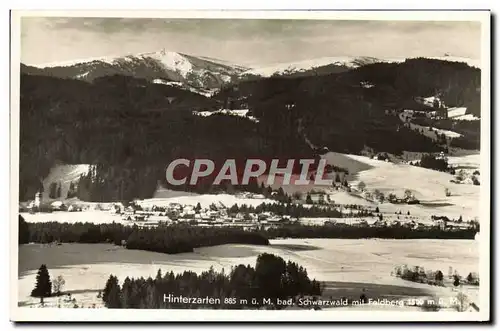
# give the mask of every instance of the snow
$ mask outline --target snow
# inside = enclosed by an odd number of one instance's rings
[[[237,116],[241,117],[246,118],[256,123],[260,122],[259,121],[258,119],[252,116],[246,116],[250,109],[237,109],[233,110],[229,109],[219,109],[221,110],[213,111],[193,111],[193,114],[198,116],[207,117],[216,114],[221,114]]]
[[[89,72],[90,71],[86,71],[85,73],[77,75],[76,78],[84,78],[88,76]]]
[[[167,206],[171,203],[178,203],[184,205],[189,205],[196,206],[199,202],[202,208],[207,208],[212,204],[222,204],[228,208],[235,204],[240,205],[244,204],[253,206],[257,206],[263,203],[276,203],[276,200],[264,199],[256,199],[248,198],[227,194],[204,194],[202,195],[185,195],[166,198],[155,197],[150,199],[139,200],[136,202],[142,206]]]
[[[81,174],[85,174],[88,172],[90,165],[88,164],[77,164],[75,165],[57,165],[51,168],[49,174],[43,181],[44,192],[42,194],[42,198],[44,201],[51,200],[49,197],[51,183],[61,184],[61,195],[62,199],[66,198],[69,188],[71,182],[76,183],[80,177]]]
[[[32,64],[32,66],[39,68],[63,67],[73,66],[74,65],[88,63],[95,61],[99,61],[111,64],[120,56],[102,56],[100,57],[94,57],[82,59],[76,59],[63,61],[59,61],[47,63],[39,64]]]
[[[167,52],[162,51],[160,52],[150,53],[146,55],[142,55],[143,58],[149,57],[157,60],[167,68],[175,71],[181,74],[184,78],[193,70],[193,66],[189,60],[185,57],[178,53],[169,51]]]
[[[438,132],[438,134],[443,134],[447,137],[452,138],[458,138],[462,136],[462,135],[456,132],[448,130],[441,129],[435,128],[433,128],[433,130]]]
[[[186,86],[184,83],[175,81],[167,81],[163,79],[154,79],[153,82],[155,84],[161,84],[169,86],[178,87],[188,91],[202,95],[207,97],[211,97],[213,92],[209,91],[195,88],[191,86]]]
[[[405,110],[405,111],[399,114],[400,120],[404,123],[409,124],[410,128],[413,130],[418,130],[418,131],[422,130],[424,135],[433,139],[436,140],[438,139],[436,132],[441,135],[442,134],[449,138],[458,138],[462,136],[462,135],[456,132],[450,130],[438,129],[438,128],[422,126],[411,122],[406,122],[405,119],[405,115],[411,114],[412,110]],[[430,131],[431,128],[434,131]]]
[[[19,250],[18,299],[21,307],[36,306],[39,300],[28,296],[35,283],[36,271],[42,262],[47,265],[51,277],[63,276],[66,282],[64,290],[70,292],[79,306],[89,307],[95,304],[102,307],[102,301],[97,298],[98,291],[103,289],[110,274],[116,275],[121,284],[126,277],[155,277],[159,268],[163,273],[172,271],[178,273],[189,270],[199,273],[212,267],[219,272],[223,267],[227,274],[232,266],[240,264],[255,265],[258,254],[266,252],[280,256],[286,260],[291,260],[305,267],[309,276],[325,283],[325,295],[334,297],[351,296],[357,298],[363,290],[369,298],[396,297],[400,299],[431,296],[446,299],[456,297],[456,293],[449,287],[440,287],[406,281],[390,275],[394,268],[405,264],[410,267],[419,266],[427,270],[441,270],[446,276],[450,266],[464,277],[470,272],[479,272],[479,243],[474,240],[421,240],[343,239],[273,239],[270,246],[257,246],[238,244],[199,248],[192,253],[184,253],[172,255],[136,250],[129,250],[109,244],[67,244],[48,246],[36,244],[20,245]],[[469,288],[466,293],[478,303],[478,288]],[[44,299],[48,306],[57,306],[57,298]]]
[[[462,215],[465,221],[479,216],[480,186],[456,184],[449,181],[455,177],[451,174],[404,164],[397,164],[373,159],[364,156],[336,153],[330,152],[324,156],[332,164],[349,169],[350,175],[354,175],[356,179],[348,181],[350,185],[355,186],[357,182],[362,181],[366,184],[366,189],[372,192],[377,189],[386,195],[393,193],[402,198],[405,190],[409,188],[421,203],[416,205],[397,205],[389,203],[379,204],[380,211],[384,213],[393,213],[399,210],[405,212],[410,211],[411,215],[427,219],[432,215],[445,215],[454,219]],[[462,164],[479,165],[479,153],[461,157],[450,157],[449,162],[454,165]],[[342,196],[330,196],[337,203],[351,203],[343,201]],[[453,194],[447,198],[445,194],[445,187]],[[482,220],[482,222],[490,222],[487,218]]]
[[[448,157],[448,162],[449,164],[454,166],[455,167],[461,167],[474,168],[479,169],[480,167],[480,154],[475,153],[475,154],[466,155],[460,156],[452,156]]]
[[[431,107],[433,106],[435,101],[437,101],[441,102],[440,98],[435,96],[430,96],[432,97],[427,97],[423,98],[424,104],[429,106]]]
[[[265,77],[269,77],[275,74],[282,74],[290,71],[297,72],[309,70],[315,68],[332,64],[352,68],[358,67],[360,62],[364,64],[367,63],[386,62],[383,60],[366,57],[326,57],[322,58],[319,58],[295,62],[272,64],[268,66],[258,67],[244,72],[242,75],[250,74],[253,75],[257,75]]]
[[[467,108],[465,107],[455,107],[451,108],[448,108],[448,116],[449,118],[453,118],[459,116],[461,116],[465,115]]]
[[[375,86],[375,85],[368,82],[361,82],[360,85],[364,88],[371,88]]]
[[[455,120],[474,121],[480,120],[480,118],[476,117],[472,114],[465,114],[467,115],[463,115],[454,117]]]
[[[122,220],[120,215],[112,213],[109,211],[102,211],[90,210],[88,211],[74,212],[62,211],[58,211],[50,213],[19,213],[27,222],[32,223],[57,222],[62,223],[66,222],[69,223],[84,223],[88,222],[96,224],[110,224],[114,222],[124,224],[128,222]]]

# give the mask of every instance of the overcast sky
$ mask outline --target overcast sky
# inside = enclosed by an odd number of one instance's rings
[[[253,20],[168,19],[106,18],[52,18],[24,17],[21,23],[21,62],[28,64],[39,64],[95,57],[121,55],[165,50],[217,58],[244,65],[260,65],[334,56],[370,56],[382,58],[394,58],[424,56],[442,56],[446,53],[452,56],[480,59],[480,24],[471,22],[345,21]]]

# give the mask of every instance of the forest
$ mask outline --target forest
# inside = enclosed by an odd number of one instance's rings
[[[412,229],[402,226],[366,227],[344,224],[329,224],[318,226],[294,224],[286,224],[265,229],[249,230],[233,227],[200,227],[187,224],[163,225],[153,228],[140,228],[136,225],[129,226],[116,223],[107,224],[50,222],[36,223],[27,223],[20,215],[19,220],[19,243],[50,243],[54,242],[67,243],[113,243],[117,245],[123,245],[128,249],[137,249],[172,254],[184,252],[192,252],[195,248],[227,244],[246,244],[269,245],[269,239],[284,238],[347,238],[352,239],[373,238],[396,239],[473,239],[478,229],[473,227],[461,229],[445,230],[438,227],[430,227],[418,229]]]
[[[284,300],[306,295],[321,296],[322,290],[319,282],[310,279],[305,268],[293,262],[284,260],[280,257],[271,254],[263,253],[258,256],[255,267],[242,265],[232,267],[228,274],[223,270],[219,272],[212,268],[199,274],[191,271],[175,274],[171,271],[163,274],[159,269],[155,278],[131,278],[127,277],[121,286],[116,276],[110,275],[102,293],[102,298],[107,308],[160,309],[164,308],[181,309],[257,309],[261,307],[279,309],[283,307],[276,305],[277,299]],[[181,297],[189,299],[184,303]],[[266,302],[270,299],[271,305]]]

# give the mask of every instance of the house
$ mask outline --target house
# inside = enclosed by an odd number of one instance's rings
[[[368,227],[369,225],[367,221],[365,220],[361,220],[360,222],[356,224],[358,227]]]
[[[325,203],[326,201],[326,194],[324,193],[311,193],[310,196],[313,203],[319,203],[317,204]]]
[[[436,226],[438,226],[441,230],[445,230],[447,227],[447,221],[442,219],[439,219],[435,221]]]
[[[386,227],[387,225],[388,224],[384,221],[378,220],[374,222],[373,225],[375,227]]]
[[[50,205],[53,211],[62,211],[66,209],[66,207],[62,201],[55,201],[50,204],[52,205]]]

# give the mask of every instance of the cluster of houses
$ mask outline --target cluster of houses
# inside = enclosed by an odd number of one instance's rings
[[[203,208],[191,205],[182,205],[178,203],[171,203],[164,207],[153,206],[151,207],[142,207],[133,204],[125,207],[121,204],[115,204],[113,213],[121,215],[123,221],[132,222],[141,227],[154,227],[160,224],[182,224],[182,223],[204,227],[240,227],[246,230],[250,230],[260,228],[267,228],[294,222],[290,216],[279,216],[270,212],[252,213],[232,213],[221,203],[217,204],[213,204],[208,208]]]

